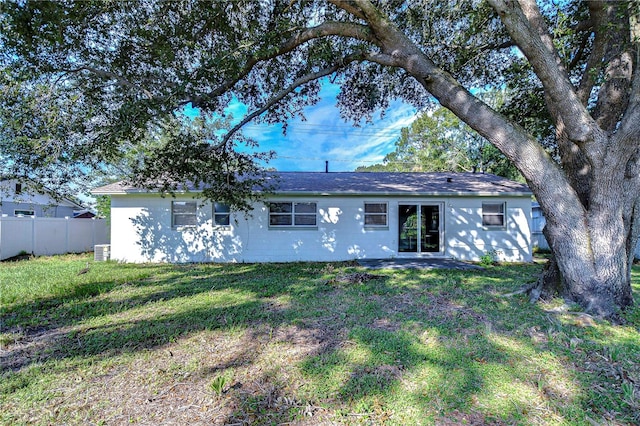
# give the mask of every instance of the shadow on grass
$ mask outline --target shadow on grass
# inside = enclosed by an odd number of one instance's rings
[[[2,309],[2,322],[8,332],[15,331],[42,340],[41,344],[19,345],[4,351],[1,355],[3,369],[17,370],[36,362],[40,363],[50,358],[61,359],[66,357],[103,355],[109,356],[116,352],[130,351],[162,345],[194,331],[238,327],[276,318],[278,313],[272,309],[266,299],[293,292],[301,296],[318,289],[296,285],[300,278],[286,284],[276,280],[270,283],[263,278],[271,271],[259,265],[229,266],[212,266],[189,265],[172,267],[171,272],[138,280],[127,280],[118,284],[112,281],[93,281],[80,283],[72,288],[66,296],[48,297],[11,305]],[[20,321],[38,325],[22,327]],[[43,345],[47,346],[46,353],[35,354],[42,350]]]
[[[167,345],[204,330],[244,332],[241,350],[231,352],[214,365],[201,368],[199,375],[211,378],[228,370],[256,363],[270,343],[281,342],[292,348],[307,346],[294,364],[307,391],[293,396],[290,386],[277,380],[276,366],[261,372],[261,385],[248,392],[246,382],[226,391],[236,408],[224,422],[284,422],[324,413],[333,421],[353,422],[351,415],[372,423],[383,423],[395,414],[394,423],[420,418],[426,422],[525,423],[540,420],[583,421],[584,413],[605,418],[616,414],[621,421],[633,421],[633,406],[593,390],[593,384],[603,381],[621,389],[626,367],[612,358],[610,328],[584,327],[553,317],[539,305],[531,305],[521,298],[504,298],[500,296],[522,285],[522,273],[535,273],[536,267],[522,269],[494,268],[481,273],[464,271],[386,271],[384,277],[356,285],[330,285],[327,278],[348,269],[317,264],[255,265],[192,265],[161,268],[145,279],[117,282],[90,278],[67,295],[11,305],[3,313],[3,318],[22,318],[32,314],[44,324],[1,352],[4,384],[0,387],[5,395],[30,386],[39,378],[28,370],[58,363],[72,370],[75,362],[104,360],[123,354],[133,354]],[[635,334],[617,337],[616,353],[640,355],[640,342]],[[404,419],[388,407],[410,407]],[[609,355],[610,371],[597,359]],[[562,412],[564,404],[574,407]],[[623,370],[617,379],[614,371]]]

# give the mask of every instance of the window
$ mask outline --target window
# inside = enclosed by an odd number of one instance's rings
[[[386,203],[364,203],[364,226],[382,226],[386,227],[388,223],[388,207]]]
[[[172,201],[172,227],[187,226],[196,226],[197,222],[196,211],[197,209],[195,201],[191,202],[181,201]]]
[[[33,216],[35,215],[33,210],[14,210],[14,216]]]
[[[214,224],[221,226],[226,226],[230,225],[230,207],[227,205],[215,202],[214,205]]]
[[[22,192],[22,184],[20,183],[16,183],[15,186],[15,194],[21,194]]]
[[[294,226],[316,226],[316,203],[294,203]]]
[[[269,205],[269,225],[273,227],[285,226],[306,227],[311,227],[316,226],[316,214],[317,208],[316,203],[308,202],[301,202],[297,203],[287,202],[271,202]]]
[[[501,227],[505,226],[505,203],[482,203],[482,226]]]

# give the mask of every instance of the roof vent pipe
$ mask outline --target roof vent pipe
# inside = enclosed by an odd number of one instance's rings
[[[325,173],[328,173],[329,171],[329,162],[327,159],[325,162]]]
[[[449,176],[446,180],[447,183],[451,183],[452,182],[452,178],[450,177]]]

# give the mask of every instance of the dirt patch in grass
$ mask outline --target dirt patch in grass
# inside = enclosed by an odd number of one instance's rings
[[[364,283],[368,281],[384,278],[382,275],[377,275],[361,272],[355,272],[351,273],[345,274],[340,274],[330,280],[329,280],[328,284],[340,284],[344,285],[353,284],[360,284]]]
[[[169,420],[176,424],[258,424],[281,423],[294,417],[301,420],[322,415],[323,409],[301,399],[297,396],[300,384],[296,380],[297,373],[294,366],[310,355],[322,352],[322,348],[332,343],[323,335],[321,330],[310,330],[292,326],[285,326],[272,329],[264,324],[247,329],[239,335],[231,336],[221,333],[216,335],[206,332],[156,351],[145,363],[131,366],[129,370],[136,373],[140,379],[134,381],[131,374],[119,374],[108,379],[103,388],[130,389],[126,413],[135,415],[140,420],[163,423]],[[119,422],[119,414],[115,411],[104,420]],[[156,377],[145,385],[145,377]],[[218,387],[213,386],[213,382],[224,383]],[[140,383],[146,391],[140,393]],[[145,365],[152,366],[145,373]],[[126,383],[113,383],[123,379]]]
[[[440,426],[456,426],[460,425],[481,426],[500,426],[508,424],[493,418],[489,418],[477,412],[465,413],[455,410],[439,418],[435,421],[435,425]]]
[[[393,332],[399,330],[401,326],[398,322],[393,321],[388,318],[378,318],[373,321],[370,327],[374,329]]]
[[[432,293],[422,293],[417,298],[415,293],[408,292],[390,296],[373,296],[374,299],[379,302],[385,313],[390,317],[415,314],[420,317],[422,321],[450,322],[455,319],[464,319],[478,323],[484,323],[488,321],[487,316],[474,310],[473,308],[466,306],[455,301],[445,295]]]
[[[35,256],[32,254],[26,253],[22,253],[24,254],[19,254],[2,260],[1,262],[16,262],[28,260],[33,259]]]
[[[49,327],[31,327],[22,329],[17,327],[4,332],[4,343],[0,348],[0,370],[5,371],[16,371],[30,364],[45,361],[53,355],[47,349],[58,346],[60,342],[65,340],[72,328],[70,327],[53,328]]]

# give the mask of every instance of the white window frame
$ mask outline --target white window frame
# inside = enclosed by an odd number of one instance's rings
[[[230,219],[231,211],[228,205],[223,203],[213,202],[213,222],[215,226],[221,226],[223,227],[230,226]]]
[[[482,218],[482,226],[486,228],[505,228],[507,219],[506,214],[507,209],[506,202],[482,202],[482,210],[481,214]],[[498,217],[502,218],[501,224],[487,223],[485,222],[485,218],[490,218],[492,217]],[[500,206],[501,211],[497,212],[488,212],[484,211],[489,207],[487,206]]]
[[[269,215],[269,228],[276,229],[290,228],[309,229],[313,229],[317,228],[317,203],[304,201],[297,202],[289,201],[271,201],[268,203]],[[289,211],[273,211],[272,207],[279,204],[290,206]],[[288,223],[281,224],[273,223],[272,219],[276,217],[285,218],[289,218]],[[301,223],[303,217],[311,218],[309,217],[313,216],[313,224],[305,223]],[[313,213],[306,211],[301,211],[304,206],[310,206],[313,205]]]
[[[171,225],[174,229],[178,228],[193,227],[197,227],[197,212],[198,210],[196,201],[171,201]],[[189,217],[193,217],[193,223],[176,224],[176,216]],[[193,206],[193,212],[183,213],[181,212],[177,213],[175,207],[179,205],[182,206]]]
[[[388,228],[389,224],[389,206],[387,202],[365,202],[363,210],[364,216],[364,226],[367,228]],[[379,205],[384,206],[384,212],[367,212],[367,205]],[[367,223],[367,217],[384,217],[384,224],[372,223]]]

